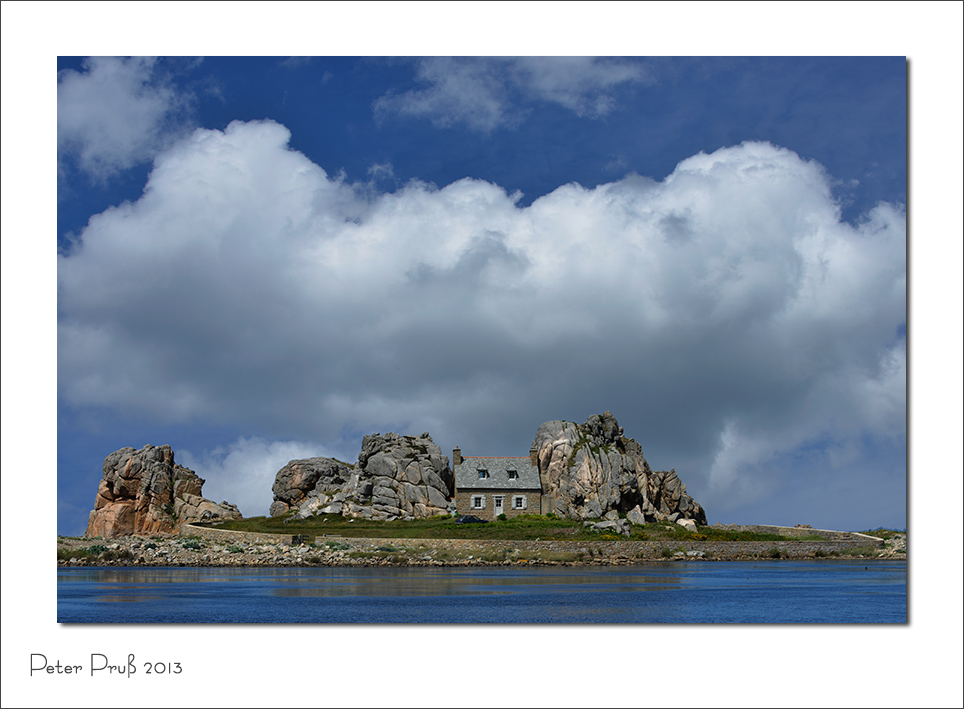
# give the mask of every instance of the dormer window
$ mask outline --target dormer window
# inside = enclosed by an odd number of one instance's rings
[[[479,479],[485,479],[490,477],[488,470],[480,468],[478,471]]]
[[[508,474],[508,478],[511,479],[518,479],[518,471],[513,469],[509,469],[507,472]]]

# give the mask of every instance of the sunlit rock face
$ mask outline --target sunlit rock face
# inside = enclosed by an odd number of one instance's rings
[[[172,450],[169,445],[156,446],[148,445],[140,450],[126,447],[112,453],[104,460],[103,475],[95,500],[95,508],[91,511],[85,536],[115,537],[133,534],[152,534],[175,533],[183,523],[221,519],[238,519],[242,517],[236,506],[226,502],[216,503],[201,496],[204,481],[195,472],[177,464]]]
[[[590,417],[584,424],[553,420],[539,426],[530,454],[538,468],[543,494],[541,512],[577,519],[616,519],[622,516],[637,524],[656,521],[689,519],[706,525],[705,511],[688,493],[675,471],[654,471],[649,466],[637,441],[626,437],[614,416],[608,412]],[[314,458],[291,461],[276,474],[271,514],[276,516],[295,511],[300,519],[325,513],[382,520],[427,518],[453,511],[454,477],[448,460],[426,432],[416,437],[390,433],[365,436],[357,464],[351,466],[331,458]]]
[[[616,518],[622,514],[637,522],[690,519],[700,524],[706,524],[705,511],[688,493],[675,471],[653,471],[643,456],[642,448],[634,439],[625,437],[623,430],[610,412],[600,415],[591,415],[584,424],[561,421],[549,421],[539,426],[531,451],[534,461],[538,465],[543,492],[542,512],[577,519]]]

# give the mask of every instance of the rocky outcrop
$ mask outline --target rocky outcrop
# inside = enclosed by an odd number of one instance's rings
[[[623,535],[627,537],[631,536],[631,528],[632,522],[627,518],[625,519],[607,520],[596,523],[589,521],[584,522],[584,525],[588,527],[593,531],[598,532],[609,532]]]
[[[426,432],[417,437],[389,433],[365,436],[353,476],[346,490],[347,495],[345,515],[378,519],[425,518],[448,513],[454,490],[454,477],[447,458]]]
[[[317,458],[291,461],[278,472],[273,489],[274,501],[270,509],[272,515],[280,515],[296,508],[298,518],[321,514],[333,514],[381,520],[426,518],[451,512],[454,489],[454,478],[447,458],[426,432],[416,437],[389,433],[364,436],[357,464],[351,467],[329,458]]]
[[[635,523],[687,520],[706,525],[705,511],[687,493],[675,471],[652,471],[635,439],[627,438],[611,413],[591,416],[584,425],[563,421],[550,421],[539,427],[531,452],[538,466],[543,491],[541,512],[577,519],[618,520],[621,516]],[[273,489],[274,501],[270,509],[272,517],[294,511],[300,519],[324,513],[381,520],[425,518],[453,512],[454,478],[448,460],[426,432],[416,437],[390,433],[365,436],[356,466],[328,458],[292,460],[277,473]]]
[[[642,448],[634,439],[625,437],[623,430],[610,412],[600,415],[592,415],[583,425],[560,420],[543,423],[537,431],[531,452],[537,460],[543,492],[542,512],[577,519],[616,519],[623,515],[637,523],[668,520],[690,519],[700,524],[706,524],[705,511],[686,492],[686,488],[674,471],[653,471],[643,456]]]
[[[291,461],[278,471],[272,489],[274,500],[269,511],[270,516],[278,516],[296,508],[305,510],[303,516],[317,513],[331,504],[339,503],[345,499],[343,493],[336,499],[344,490],[354,468],[336,460],[322,457],[313,458]]]
[[[175,463],[172,449],[167,445],[157,447],[148,445],[138,451],[128,446],[106,456],[103,467],[103,475],[95,500],[95,508],[91,511],[85,536],[115,537],[132,534],[175,533],[184,522],[242,518],[237,507],[226,502],[218,504],[200,496],[204,482],[195,472]]]

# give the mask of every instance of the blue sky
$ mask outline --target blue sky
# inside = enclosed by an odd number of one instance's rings
[[[901,57],[366,58],[362,57],[58,58],[58,531],[82,533],[106,455],[121,446],[170,443],[178,460],[206,478],[205,495],[237,503],[246,516],[266,514],[274,473],[291,458],[326,454],[353,461],[366,432],[430,433],[442,449],[499,455],[526,454],[539,423],[611,410],[657,470],[675,468],[713,522],[779,523],[853,529],[906,525],[906,59]]]

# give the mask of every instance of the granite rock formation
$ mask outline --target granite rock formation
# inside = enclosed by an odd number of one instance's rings
[[[216,503],[201,496],[204,481],[195,472],[177,464],[172,450],[169,445],[156,446],[148,445],[140,450],[125,447],[108,455],[103,464],[103,475],[95,500],[95,508],[91,511],[85,535],[111,537],[138,534],[174,533],[186,522],[242,518],[237,507],[227,502]]]
[[[451,512],[454,489],[454,478],[447,458],[427,433],[414,437],[390,433],[364,436],[357,464],[351,468],[333,459],[319,458],[291,461],[278,472],[273,488],[274,500],[269,511],[274,517],[297,508],[297,516],[302,518],[318,514],[335,514],[381,520],[426,518]]]
[[[539,427],[531,450],[537,461],[543,490],[542,512],[577,519],[616,519],[622,514],[636,523],[670,520],[689,519],[700,524],[706,524],[705,511],[687,492],[675,471],[653,471],[643,455],[642,448],[634,439],[625,437],[623,430],[610,412],[600,415],[593,415],[583,424],[561,421],[549,421]]]
[[[342,502],[345,498],[343,492],[353,470],[350,466],[333,459],[321,457],[293,460],[278,471],[272,489],[274,500],[269,511],[270,516],[277,516],[297,508],[302,517],[318,513],[330,504]]]

